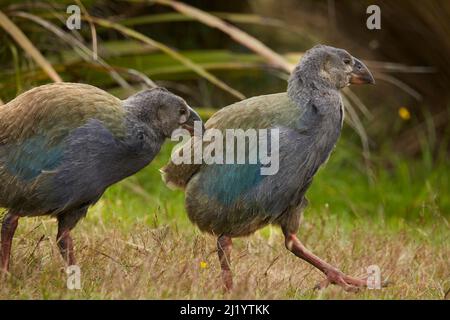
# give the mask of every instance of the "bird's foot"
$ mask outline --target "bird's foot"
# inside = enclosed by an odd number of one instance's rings
[[[327,278],[316,285],[315,289],[321,290],[327,287],[331,284],[340,285],[345,291],[352,292],[358,292],[360,288],[367,287],[367,278],[360,279],[345,275],[345,274],[340,271],[336,269],[326,271]]]

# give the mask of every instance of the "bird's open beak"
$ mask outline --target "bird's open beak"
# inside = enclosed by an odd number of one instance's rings
[[[201,135],[204,133],[205,129],[204,123],[199,115],[196,111],[189,107],[189,113],[190,111],[189,117],[186,122],[182,124],[182,128],[183,128],[189,131],[191,135]]]
[[[355,63],[353,69],[351,73],[350,84],[375,84],[375,82],[374,78],[372,74],[369,70],[366,65],[359,60],[355,58],[354,59]]]

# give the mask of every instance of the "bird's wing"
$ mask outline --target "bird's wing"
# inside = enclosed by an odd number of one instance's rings
[[[206,123],[206,128],[214,128],[222,130],[229,129],[258,129],[271,128],[277,126],[291,126],[297,118],[295,117],[302,113],[302,110],[295,105],[289,98],[286,93],[278,93],[250,98],[228,106],[215,113]]]
[[[215,113],[205,124],[206,129],[220,129],[223,134],[226,129],[267,129],[277,127],[291,127],[296,125],[296,121],[301,117],[303,110],[293,103],[289,98],[286,93],[278,93],[250,98],[228,106]],[[175,187],[184,188],[192,177],[203,165],[201,164],[176,164],[171,161],[162,169],[161,168],[163,179],[168,186]],[[193,146],[193,138],[186,143]],[[182,145],[179,150],[184,149]],[[195,153],[191,152],[192,156]]]
[[[120,100],[102,90],[92,86],[82,84],[62,83],[39,86],[23,94],[11,101],[0,109],[0,183],[6,183],[12,178],[27,181],[32,180],[42,174],[56,169],[62,160],[64,149],[64,139],[74,130],[82,126],[91,119],[96,119],[102,122],[108,130],[117,136],[123,135],[125,131],[123,122],[124,114]]]

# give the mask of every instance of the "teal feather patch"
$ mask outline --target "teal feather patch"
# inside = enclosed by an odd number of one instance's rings
[[[6,163],[6,167],[10,173],[24,180],[28,181],[32,180],[38,176],[44,171],[54,170],[61,163],[63,156],[63,149],[60,145],[52,146],[48,146],[47,139],[42,136],[37,136],[26,140],[21,144],[10,148],[5,163]]]
[[[223,165],[219,165],[207,166],[204,174],[203,189],[208,195],[208,196],[217,200],[224,205],[232,205],[235,201],[239,199],[241,195],[258,185],[266,176],[262,175],[260,171],[261,167],[259,164],[225,164]]]

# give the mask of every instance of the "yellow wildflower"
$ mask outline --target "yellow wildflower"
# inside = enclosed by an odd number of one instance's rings
[[[401,107],[400,109],[399,107],[398,113],[401,119],[405,120],[405,121],[410,119],[411,117],[410,111],[405,107]]]
[[[204,261],[201,261],[200,264],[200,268],[202,269],[206,269],[208,267],[208,263]]]

